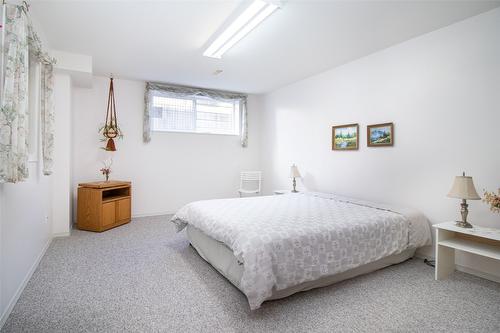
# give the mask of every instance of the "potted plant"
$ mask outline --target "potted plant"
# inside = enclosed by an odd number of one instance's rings
[[[113,78],[111,75],[110,80],[110,84],[109,88],[108,101],[105,124],[98,130],[104,137],[101,141],[108,141],[104,149],[107,151],[116,151],[116,148],[114,140],[116,138],[122,138],[123,134],[117,122],[116,110],[114,92],[113,82]]]

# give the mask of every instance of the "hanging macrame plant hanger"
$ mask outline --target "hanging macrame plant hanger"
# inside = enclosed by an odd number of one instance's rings
[[[103,131],[103,134],[106,139],[108,139],[105,149],[107,151],[116,151],[115,143],[113,139],[120,135],[120,131],[117,122],[115,101],[114,92],[113,82],[113,78],[111,75],[110,80],[107,109],[106,120]]]

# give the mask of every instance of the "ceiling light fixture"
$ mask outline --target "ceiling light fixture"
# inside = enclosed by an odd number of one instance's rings
[[[265,19],[275,11],[278,7],[276,4],[261,0],[255,0],[247,9],[216,38],[203,54],[205,56],[220,59],[225,52],[227,51]]]

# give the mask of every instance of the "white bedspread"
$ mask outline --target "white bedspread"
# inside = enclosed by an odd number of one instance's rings
[[[212,200],[193,202],[181,208],[171,220],[180,232],[189,223],[209,236],[226,244],[244,265],[241,288],[248,298],[251,309],[259,308],[262,302],[271,295],[273,287],[279,290],[328,275],[339,273],[369,263],[412,247],[418,247],[430,244],[431,240],[429,224],[423,215],[404,209],[399,209],[364,201],[355,200],[330,194],[314,193],[301,193],[281,195],[246,198]]]

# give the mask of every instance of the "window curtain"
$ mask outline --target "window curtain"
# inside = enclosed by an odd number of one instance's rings
[[[49,57],[47,53],[43,52],[41,42],[33,28],[27,14],[27,8],[23,6],[16,6],[3,4],[3,28],[2,35],[3,39],[1,80],[2,80],[0,119],[0,182],[8,182],[15,183],[28,178],[28,148],[29,126],[28,97],[29,54],[33,54],[42,65],[41,86],[41,101],[40,106],[41,118],[43,169],[46,175],[50,174],[52,169],[53,140],[54,132],[53,76],[53,66],[55,60]]]
[[[28,130],[29,126],[28,111],[28,73],[29,59],[28,36],[28,22],[21,6],[4,6],[3,35],[2,64],[2,86],[0,120],[0,182],[16,182],[21,181],[28,177]]]
[[[53,101],[53,91],[54,83],[53,66],[56,62],[54,58],[50,57],[47,52],[44,52],[41,42],[32,25],[28,23],[28,37],[30,54],[36,58],[41,65],[40,86],[40,104],[41,124],[42,146],[43,171],[44,175],[52,174],[54,142],[55,107]]]
[[[53,72],[53,64],[42,64],[41,71],[41,95],[40,97],[41,119],[42,149],[43,169],[44,175],[52,175],[54,143],[54,130],[55,116],[53,98],[53,87],[54,83]]]
[[[240,130],[240,141],[242,147],[247,147],[248,143],[247,103],[247,95],[238,93],[189,87],[183,86],[163,84],[160,83],[146,82],[145,101],[145,107],[143,121],[143,138],[144,142],[149,142],[151,139],[151,129],[150,125],[151,109],[150,100],[151,102],[151,93],[154,91],[167,92],[170,96],[181,98],[205,97],[228,101],[233,101],[238,100],[240,104]]]

